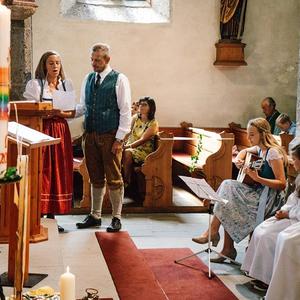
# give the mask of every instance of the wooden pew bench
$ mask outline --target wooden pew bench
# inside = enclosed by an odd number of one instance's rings
[[[203,178],[216,190],[224,179],[230,179],[232,174],[232,149],[234,142],[234,137],[232,133],[223,132],[219,133],[192,127],[184,127],[182,130],[182,137],[186,137],[187,140],[176,141],[176,147],[173,151],[172,157],[173,161],[173,179],[174,183],[179,183],[178,175],[192,176],[198,178]],[[192,165],[191,156],[197,154],[198,136],[202,135],[202,150],[200,153],[195,169],[191,174],[189,170]],[[190,140],[187,138],[192,138],[195,140]]]
[[[251,144],[247,136],[247,129],[245,128],[241,128],[239,124],[234,123],[230,123],[229,126],[229,132],[233,133],[235,141],[234,145],[235,145],[238,151],[240,151],[245,148],[250,147],[251,147]],[[277,141],[285,150],[288,154],[288,151],[289,143],[293,140],[294,136],[286,133],[282,133],[278,136],[279,135],[273,135],[273,136]]]
[[[143,211],[143,207],[147,211],[151,211],[153,207],[155,211],[160,208],[164,208],[172,206],[172,158],[173,134],[169,133],[159,132],[157,139],[157,143],[156,150],[147,156],[144,163],[140,168],[136,168],[136,171],[140,177],[144,177],[145,183],[143,184],[145,190],[144,192],[145,196],[142,207],[138,207],[135,211],[134,207],[124,207],[124,211],[127,212]],[[83,185],[83,195],[80,203],[80,207],[72,210],[72,213],[76,213],[85,212],[89,210],[91,206],[91,188],[84,158],[79,158],[77,157],[73,159],[73,172],[77,172],[82,175]],[[103,203],[103,212],[111,213],[111,205],[109,199],[108,188]]]
[[[145,198],[143,204],[144,207],[152,208],[155,207],[167,207],[172,206],[172,157],[173,137],[173,133],[168,133],[163,132],[159,133],[157,143],[158,141],[157,149],[146,157],[145,161],[141,168],[141,172],[145,175]]]

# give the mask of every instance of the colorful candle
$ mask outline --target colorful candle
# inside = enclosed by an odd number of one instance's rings
[[[0,179],[4,176],[7,166],[7,143],[8,121],[8,116],[9,112],[8,107],[9,92],[10,76],[10,41],[11,15],[11,11],[5,6],[0,3]]]

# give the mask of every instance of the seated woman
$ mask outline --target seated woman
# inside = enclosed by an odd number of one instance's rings
[[[234,180],[224,180],[218,190],[218,194],[224,199],[228,200],[227,204],[219,203],[215,203],[214,216],[211,225],[211,234],[213,246],[216,246],[220,238],[219,233],[220,225],[223,225],[225,233],[224,245],[221,254],[235,260],[237,253],[234,247],[234,242],[238,243],[254,230],[257,224],[263,221],[266,212],[270,214],[281,204],[279,200],[279,192],[285,188],[286,184],[284,166],[287,161],[286,155],[284,151],[278,144],[272,135],[269,123],[264,118],[258,118],[249,121],[247,128],[248,138],[253,146],[240,151],[235,160],[238,169],[242,167],[247,153],[253,153],[263,158],[264,163],[262,168],[259,172],[250,168],[246,167],[244,172],[248,175],[255,181],[255,185],[250,185]],[[203,244],[208,242],[208,230],[199,237],[193,239],[193,241],[198,243]],[[211,259],[212,262],[222,262],[226,260],[222,255]]]
[[[289,197],[286,204],[277,212],[275,216],[268,219],[262,223],[255,229],[248,248],[246,254],[242,269],[248,272],[250,276],[257,279],[252,281],[253,286],[261,290],[266,289],[271,281],[277,281],[273,288],[279,284],[283,284],[282,282],[287,281],[286,285],[290,288],[279,289],[277,293],[272,293],[282,295],[276,297],[273,295],[271,299],[300,299],[300,285],[298,287],[298,297],[292,296],[296,294],[297,289],[295,283],[298,279],[298,284],[300,284],[300,269],[294,272],[290,269],[286,269],[288,265],[300,266],[299,257],[300,241],[299,242],[300,233],[300,174],[296,179],[296,187],[294,192]],[[298,242],[298,249],[295,244],[294,249],[290,249],[290,253],[295,253],[289,256],[288,252],[282,254],[283,245],[290,239],[294,238],[296,228],[298,228],[297,238]],[[295,170],[300,173],[300,144],[292,149],[292,157]],[[286,270],[292,276],[280,274]],[[285,267],[281,268],[280,260],[283,260]],[[297,251],[299,255],[294,257]],[[283,257],[279,259],[281,252]],[[298,273],[298,277],[294,276]],[[289,292],[289,297],[286,296]]]
[[[131,131],[129,135],[128,139],[124,147],[123,159],[124,183],[125,187],[130,184],[133,164],[133,162],[138,165],[141,165],[144,161],[147,155],[154,151],[154,137],[158,132],[158,123],[155,119],[156,106],[155,101],[149,97],[145,97],[139,100],[139,106],[138,113],[134,116],[132,120]]]

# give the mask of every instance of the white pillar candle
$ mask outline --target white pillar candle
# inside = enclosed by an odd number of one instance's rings
[[[69,267],[67,267],[66,272],[67,273],[62,274],[60,278],[60,299],[63,300],[75,300],[75,275],[71,273],[70,274]]]
[[[7,143],[8,109],[9,85],[10,80],[9,76],[10,54],[10,41],[11,13],[9,9],[5,6],[0,3],[0,178],[3,177],[7,167]]]

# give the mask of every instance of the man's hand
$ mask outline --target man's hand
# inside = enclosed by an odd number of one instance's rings
[[[275,216],[278,220],[279,219],[289,218],[289,213],[288,211],[280,210],[276,212]]]
[[[117,140],[113,143],[112,147],[111,152],[116,155],[119,151],[122,151],[123,147],[123,142],[117,141]]]

